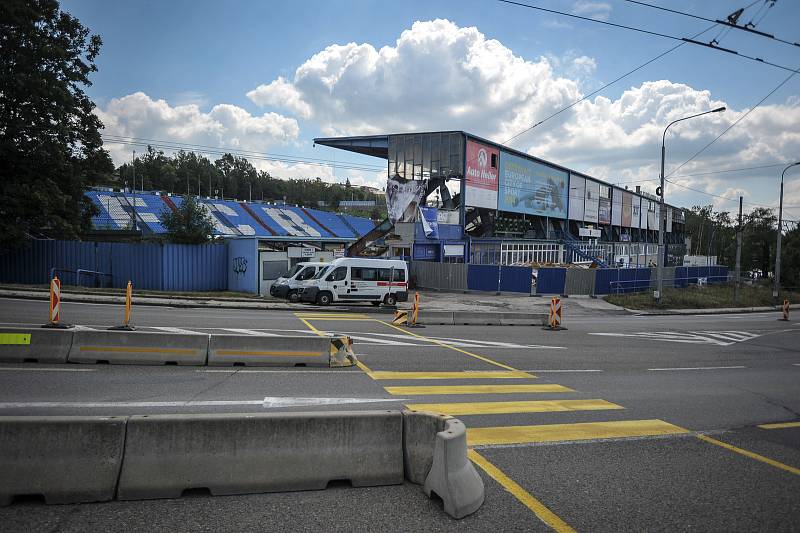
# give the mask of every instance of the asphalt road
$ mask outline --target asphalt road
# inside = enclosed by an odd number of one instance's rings
[[[730,530],[793,531],[800,529],[800,329],[800,319],[781,323],[775,313],[660,317],[604,315],[565,317],[566,331],[553,332],[530,326],[430,326],[419,329],[395,328],[355,306],[350,310],[303,321],[295,313],[135,307],[134,323],[138,328],[271,335],[313,335],[310,328],[352,335],[362,368],[320,369],[149,367],[136,366],[0,364],[0,414],[115,414],[185,412],[243,412],[278,410],[422,408],[453,414],[465,422],[477,460],[486,485],[486,503],[477,513],[458,522],[449,518],[414,485],[360,489],[338,487],[316,492],[59,506],[22,502],[0,510],[0,531],[173,530],[178,531],[235,530],[530,531],[572,528],[585,531]],[[121,306],[64,303],[61,317],[81,327],[104,328],[120,322]],[[47,315],[47,302],[0,299],[0,325],[40,324]],[[766,430],[759,425],[790,422],[794,426]],[[299,305],[297,314],[315,310]]]

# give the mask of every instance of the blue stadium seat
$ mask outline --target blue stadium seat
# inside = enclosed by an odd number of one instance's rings
[[[307,208],[306,211],[329,230],[337,237],[348,239],[352,239],[358,237],[353,232],[341,219],[338,215],[332,212]]]
[[[359,234],[359,237],[364,235],[368,233],[376,226],[373,221],[367,218],[359,217],[347,214],[341,214],[340,216],[344,218]]]

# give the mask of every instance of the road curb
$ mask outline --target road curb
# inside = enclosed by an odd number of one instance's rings
[[[777,306],[763,306],[761,307],[733,308],[717,308],[695,309],[674,309],[652,310],[640,310],[625,308],[627,312],[639,315],[656,316],[675,316],[698,315],[713,315],[754,313],[778,312],[782,309]],[[789,309],[800,309],[800,304],[792,304]]]

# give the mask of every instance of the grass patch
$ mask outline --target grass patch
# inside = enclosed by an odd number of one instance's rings
[[[770,306],[774,304],[772,296],[772,289],[764,286],[742,286],[738,302],[733,301],[733,286],[726,284],[721,285],[691,286],[684,288],[666,288],[663,293],[661,304],[657,306],[651,291],[636,293],[606,295],[604,298],[607,302],[630,309],[696,309]],[[800,292],[782,292],[779,298],[780,302],[786,297],[793,304],[800,303]]]

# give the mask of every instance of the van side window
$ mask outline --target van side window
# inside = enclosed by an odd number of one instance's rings
[[[391,269],[381,268],[382,269],[378,269],[377,277],[377,281],[390,281]]]
[[[393,281],[400,282],[404,282],[405,280],[405,271],[401,269],[395,269],[394,272]]]
[[[366,281],[375,281],[377,274],[376,269],[372,268],[352,268],[352,274],[351,279],[355,280]]]
[[[347,271],[348,267],[338,267],[325,279],[328,281],[340,281],[344,280],[347,276]]]

